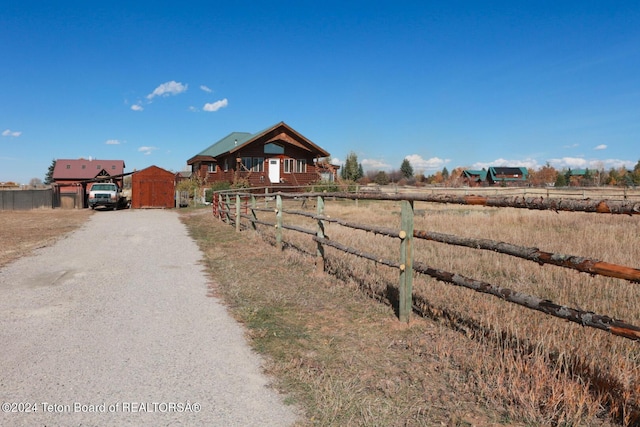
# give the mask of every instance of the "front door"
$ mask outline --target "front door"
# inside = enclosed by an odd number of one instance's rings
[[[268,168],[269,166],[268,172],[269,180],[273,183],[279,183],[280,181],[280,159],[278,158],[270,158],[269,161]]]

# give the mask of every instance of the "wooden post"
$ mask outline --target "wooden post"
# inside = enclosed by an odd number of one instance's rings
[[[323,273],[325,268],[324,248],[320,242],[317,242],[316,265],[316,273]],[[317,196],[317,215],[324,215],[324,198],[321,196]],[[322,220],[318,219],[317,236],[319,238],[325,238],[324,229],[324,224]]]
[[[235,228],[236,232],[240,232],[240,226],[241,220],[240,222],[241,208],[241,199],[240,194],[236,194],[236,198],[235,209],[236,209],[235,214]]]
[[[252,219],[251,223],[253,231],[257,231],[257,229],[255,221],[257,219],[256,212],[257,202],[255,197],[252,193],[251,198],[251,209]]]
[[[281,250],[282,248],[282,226],[283,222],[282,211],[282,198],[279,193],[276,197],[276,207],[275,211],[276,215],[276,247]]]
[[[230,197],[228,193],[226,193],[225,196],[226,201],[225,206],[224,212],[225,214],[225,222],[228,224],[230,224],[230,208],[231,204],[230,201]]]
[[[402,322],[409,322],[412,309],[412,293],[413,271],[413,256],[414,210],[413,201],[402,200],[401,204],[402,208],[401,215],[401,227],[400,236],[401,240],[400,255],[400,273],[399,296],[399,320]]]

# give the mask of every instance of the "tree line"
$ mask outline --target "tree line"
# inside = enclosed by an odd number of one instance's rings
[[[409,160],[405,158],[402,162],[399,169],[394,169],[390,171],[378,170],[370,170],[365,173],[354,152],[350,152],[340,170],[341,180],[357,182],[361,184],[374,183],[380,185],[396,184],[401,185],[441,185],[455,187],[465,185],[463,173],[469,167],[458,167],[450,171],[445,167],[428,176],[422,171],[415,172]],[[600,186],[604,185],[634,187],[640,185],[640,159],[632,170],[622,167],[605,170],[604,167],[598,168],[575,169],[565,168],[559,170],[548,164],[539,169],[529,168],[526,184],[533,186],[554,186],[558,187],[575,186]]]

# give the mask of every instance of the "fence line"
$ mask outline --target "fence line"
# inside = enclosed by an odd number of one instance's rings
[[[400,321],[407,322],[413,307],[412,283],[413,271],[425,274],[440,281],[491,295],[521,306],[586,326],[603,330],[615,335],[634,340],[640,340],[640,328],[608,316],[556,304],[551,301],[450,272],[432,268],[425,264],[414,261],[413,238],[435,241],[446,244],[492,251],[528,260],[540,264],[550,264],[591,274],[616,278],[640,283],[640,270],[583,257],[541,251],[537,248],[520,246],[486,239],[464,238],[458,236],[413,229],[413,202],[417,200],[439,203],[454,203],[474,205],[553,210],[631,215],[640,213],[640,204],[626,201],[612,200],[552,200],[538,199],[531,201],[506,197],[494,198],[467,196],[399,194],[305,193],[275,193],[276,208],[269,210],[267,198],[274,195],[262,194],[235,193],[235,204],[231,203],[231,192],[214,196],[213,212],[215,216],[235,225],[236,230],[240,231],[242,218],[250,222],[252,229],[257,230],[256,224],[275,227],[276,233],[276,246],[282,248],[282,230],[286,229],[310,235],[317,245],[316,255],[318,270],[324,270],[325,261],[323,246],[329,246],[346,253],[400,270],[398,311]],[[400,230],[351,222],[324,215],[324,205],[327,198],[344,199],[392,200],[401,202],[401,225]],[[324,222],[333,222],[345,227],[366,231],[400,240],[400,261],[382,259],[377,255],[330,240],[324,236]],[[295,199],[317,197],[317,210],[315,214],[305,211],[283,209],[282,201],[284,197]],[[317,221],[317,229],[313,230],[283,222],[282,213],[310,218]],[[269,212],[275,214],[275,222],[258,220],[256,212]],[[265,208],[257,208],[257,197],[265,197]]]
[[[0,191],[0,210],[27,210],[43,208],[52,208],[54,204],[54,197],[53,190],[49,188],[47,189],[15,190],[4,190]]]

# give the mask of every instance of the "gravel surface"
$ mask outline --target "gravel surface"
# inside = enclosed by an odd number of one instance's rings
[[[3,405],[0,420],[2,426],[143,425],[269,426],[290,425],[296,421],[295,408],[283,404],[282,398],[271,388],[261,369],[261,359],[248,348],[241,327],[231,318],[218,300],[207,296],[207,279],[198,263],[202,255],[174,210],[124,210],[113,212],[96,212],[83,227],[55,244],[0,269],[0,401]]]

